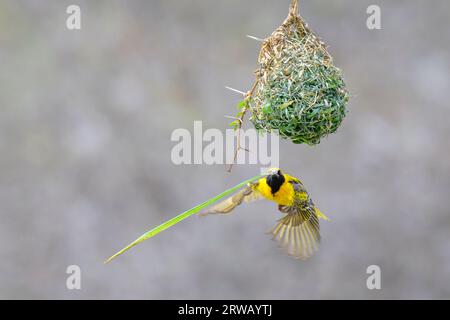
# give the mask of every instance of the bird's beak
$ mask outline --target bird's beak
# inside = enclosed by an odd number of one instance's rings
[[[270,168],[269,170],[268,168],[267,174],[270,175],[277,174],[279,170],[279,168]]]

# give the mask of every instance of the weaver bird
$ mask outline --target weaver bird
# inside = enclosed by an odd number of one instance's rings
[[[273,201],[278,204],[278,208],[284,215],[270,232],[275,240],[277,240],[282,248],[286,250],[288,254],[296,258],[302,259],[306,259],[312,256],[318,249],[320,238],[319,218],[329,220],[314,204],[303,184],[300,180],[287,174],[283,174],[279,168],[270,168],[267,175],[257,181],[249,184],[229,198],[214,206],[199,215],[216,214],[225,214],[229,213],[244,201],[247,202],[259,199],[265,199]]]

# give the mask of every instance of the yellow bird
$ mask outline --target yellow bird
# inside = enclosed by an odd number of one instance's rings
[[[224,214],[229,213],[244,201],[246,202],[259,199],[265,199],[277,202],[279,211],[285,214],[271,231],[273,239],[277,240],[282,248],[286,250],[289,255],[303,260],[312,256],[318,249],[320,238],[319,218],[329,220],[314,204],[303,184],[300,180],[287,174],[283,174],[279,168],[270,168],[268,174],[257,181],[249,184],[245,187],[229,198],[214,206],[199,215],[216,214]]]

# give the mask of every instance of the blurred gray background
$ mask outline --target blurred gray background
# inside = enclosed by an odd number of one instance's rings
[[[171,161],[171,132],[177,128],[193,129],[193,120],[203,120],[203,127],[226,129],[229,122],[223,115],[233,115],[240,97],[224,89],[225,84],[247,91],[253,82],[259,43],[244,36],[266,37],[285,19],[290,1],[259,0],[69,1],[0,1],[0,298],[58,299],[235,299],[450,298],[450,110],[449,99],[450,2],[444,0],[384,1],[300,1],[301,14],[328,45],[337,65],[342,68],[351,96],[348,115],[339,131],[315,147],[293,145],[287,141],[281,142],[281,168],[303,179],[318,206],[333,220],[322,224],[322,245],[317,255],[304,263],[285,256],[265,233],[279,217],[275,204],[265,202],[249,204],[228,217],[191,218],[140,245],[105,267],[103,260],[148,229],[259,172],[258,166],[238,166],[228,175],[224,166],[174,165]],[[72,3],[82,6],[82,31],[66,30],[66,7]],[[382,30],[366,29],[366,7],[377,3],[382,9]],[[82,272],[82,290],[66,290],[67,265],[80,265]],[[381,266],[381,290],[366,289],[366,268],[373,264]]]

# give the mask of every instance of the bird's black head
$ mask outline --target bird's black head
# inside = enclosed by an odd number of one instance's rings
[[[280,189],[281,185],[285,182],[285,178],[284,176],[279,169],[275,169],[270,171],[268,176],[266,177],[266,181],[268,185],[269,185],[271,189],[271,193],[274,194]]]

